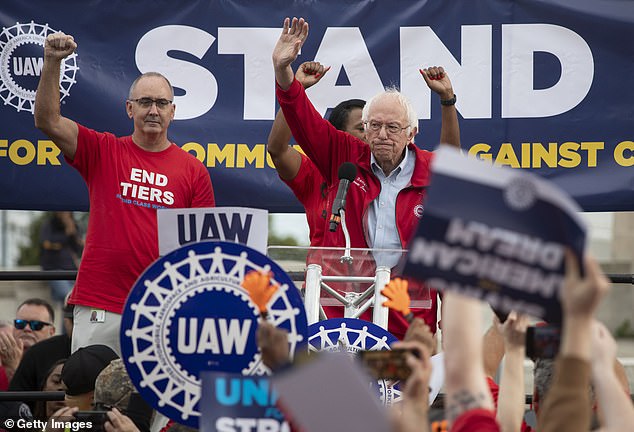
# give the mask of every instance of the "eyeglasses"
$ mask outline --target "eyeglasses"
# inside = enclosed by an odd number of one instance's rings
[[[32,320],[14,319],[14,327],[19,330],[25,329],[27,323],[33,331],[38,331],[42,329],[46,326],[52,326],[52,324],[47,322],[36,320]]]
[[[409,128],[412,126],[401,127],[397,123],[392,123],[386,124],[374,121],[370,121],[364,123],[368,129],[374,132],[378,132],[385,126],[387,133],[395,135],[398,134],[404,130]]]
[[[142,97],[144,98],[130,99],[129,100],[137,103],[143,108],[149,108],[155,103],[158,109],[166,109],[173,101],[161,98],[159,99],[154,99],[146,97]]]

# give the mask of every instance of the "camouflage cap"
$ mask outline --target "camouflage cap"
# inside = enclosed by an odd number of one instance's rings
[[[113,406],[120,410],[125,410],[128,406],[131,394],[136,390],[129,376],[121,359],[115,359],[99,374],[95,382],[94,403],[98,403]]]

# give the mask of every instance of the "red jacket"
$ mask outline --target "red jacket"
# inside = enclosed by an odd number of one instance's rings
[[[328,189],[328,202],[333,203],[337,191],[339,166],[345,162],[353,162],[357,167],[357,176],[350,185],[346,199],[346,221],[352,248],[368,248],[368,209],[374,199],[379,195],[381,187],[380,182],[373,173],[370,166],[371,151],[369,146],[361,140],[334,127],[317,112],[306,95],[302,85],[296,79],[286,92],[278,86],[276,90],[277,97],[287,122],[295,139],[307,155],[312,160],[328,183],[334,186]],[[408,149],[414,152],[416,159],[410,185],[398,193],[396,208],[396,221],[402,247],[406,248],[418,224],[423,212],[422,202],[430,177],[430,165],[433,153],[420,149],[410,142]],[[345,247],[345,239],[341,229],[337,229],[334,233],[327,230],[324,234],[324,245],[335,247]],[[435,332],[435,292],[432,292],[432,304],[433,316],[424,316],[425,320]]]
[[[326,184],[324,179],[321,174],[310,159],[301,153],[301,162],[299,170],[296,176],[291,180],[281,180],[287,184],[297,198],[305,208],[306,215],[309,228],[310,246],[315,247],[324,246],[324,233],[327,229],[326,226],[329,213],[326,191],[322,194],[322,186],[326,188]]]
[[[380,182],[371,171],[370,162],[371,151],[366,143],[351,135],[335,128],[316,111],[307,97],[301,84],[296,80],[286,92],[277,87],[277,96],[289,126],[297,142],[308,156],[315,164],[328,183],[338,185],[338,169],[343,162],[353,162],[357,167],[357,177],[348,190],[346,208],[346,219],[352,247],[368,248],[367,229],[368,209],[371,203],[380,193]],[[402,246],[406,247],[422,215],[421,203],[429,181],[432,152],[420,149],[411,142],[408,147],[416,156],[416,162],[410,185],[398,193],[396,220]],[[339,229],[334,233],[326,233],[327,244],[334,246],[345,246],[343,232]],[[338,188],[333,187],[329,191],[329,202],[333,202]]]

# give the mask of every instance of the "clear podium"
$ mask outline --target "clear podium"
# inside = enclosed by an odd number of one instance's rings
[[[372,322],[387,330],[389,311],[383,304],[386,298],[380,293],[392,277],[399,277],[399,263],[408,251],[400,249],[392,249],[326,248],[316,247],[268,246],[267,255],[286,270],[304,271],[303,296],[309,325],[331,317],[326,313],[334,307],[343,307],[343,318],[358,318],[372,307]],[[409,280],[409,292],[412,308],[430,308],[432,304],[429,287],[417,281]]]

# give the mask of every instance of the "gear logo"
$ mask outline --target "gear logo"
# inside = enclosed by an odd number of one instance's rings
[[[537,199],[537,188],[531,179],[523,176],[518,176],[510,180],[503,192],[504,199],[508,206],[513,209],[519,211],[523,211],[531,208]]]
[[[317,322],[308,327],[309,343],[308,347],[310,352],[326,351],[331,352],[345,352],[355,357],[360,350],[391,350],[390,345],[397,341],[396,337],[381,327],[371,322],[360,319],[344,318],[336,318]],[[378,389],[378,398],[385,405],[391,405],[401,401],[400,381],[379,380],[376,382]]]
[[[268,319],[271,323],[288,331],[289,349],[292,354],[303,344],[307,344],[307,319],[300,294],[287,274],[271,260],[256,250],[238,244],[222,242],[201,242],[187,245],[173,251],[153,263],[138,279],[130,292],[123,312],[120,337],[123,360],[130,377],[144,399],[165,416],[190,427],[197,428],[200,417],[201,371],[210,371],[262,376],[269,372],[263,364],[257,346],[255,336],[260,313],[241,284],[245,274],[252,270],[273,273],[272,281],[280,287],[268,304]]]
[[[35,95],[43,63],[43,50],[47,36],[58,31],[44,25],[32,22],[23,24],[17,23],[13,26],[7,28],[3,27],[0,37],[0,97],[5,105],[12,105],[18,112],[27,111],[33,114],[34,110]],[[77,54],[74,53],[64,59],[61,66],[60,87],[61,100],[68,96],[70,89],[75,82],[75,78],[78,70],[77,61]]]
[[[417,217],[418,219],[422,218],[422,217],[424,213],[424,208],[422,204],[419,204],[414,207],[413,212],[416,218]]]

